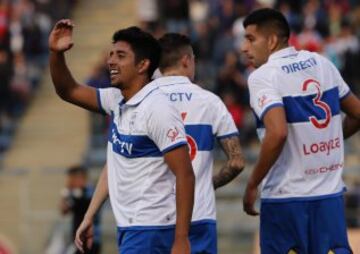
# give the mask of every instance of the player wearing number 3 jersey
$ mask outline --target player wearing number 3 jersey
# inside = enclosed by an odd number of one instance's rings
[[[245,34],[242,50],[257,69],[249,76],[250,102],[257,119],[257,131],[262,142],[260,155],[248,183],[244,199],[244,210],[251,215],[257,214],[254,208],[258,186],[262,181],[261,196],[260,229],[261,254],[285,254],[291,252],[305,254],[352,253],[348,243],[344,216],[343,193],[345,186],[342,180],[342,173],[344,166],[344,148],[341,110],[354,118],[360,118],[360,101],[353,95],[332,63],[318,54],[306,51],[298,51],[288,46],[289,28],[286,20],[282,14],[272,9],[260,9],[252,13],[244,20]]]

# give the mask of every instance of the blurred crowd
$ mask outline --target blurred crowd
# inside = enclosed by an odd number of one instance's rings
[[[73,6],[76,0],[0,0],[0,156],[9,146],[19,118],[25,111],[41,79],[44,69],[47,64],[47,57],[48,53],[47,44],[47,38],[54,21],[64,17],[68,17]]]
[[[246,80],[252,69],[240,52],[240,45],[244,35],[242,20],[253,9],[263,7],[274,7],[284,13],[288,20],[292,29],[290,43],[299,49],[305,49],[318,52],[329,58],[339,69],[347,82],[355,93],[360,94],[360,72],[356,70],[360,57],[360,2],[355,0],[302,0],[298,1],[288,0],[137,0],[137,14],[141,27],[158,37],[167,32],[178,32],[188,34],[192,40],[195,52],[197,64],[196,82],[203,87],[216,93],[222,98],[233,116],[245,144],[255,140],[255,131],[253,117],[249,106],[249,98]],[[63,17],[68,17],[77,0],[0,0],[0,152],[7,148],[13,132],[16,127],[16,119],[23,114],[41,78],[44,67],[47,63],[47,36],[54,22]],[[103,55],[100,62],[95,66],[87,82],[94,87],[105,87],[110,85]]]

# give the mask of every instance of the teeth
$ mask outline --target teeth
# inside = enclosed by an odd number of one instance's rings
[[[116,70],[110,70],[110,74],[118,74],[118,71]]]

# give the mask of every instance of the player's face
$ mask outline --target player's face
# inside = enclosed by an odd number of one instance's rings
[[[258,28],[257,30],[257,25],[248,25],[245,30],[245,37],[241,46],[241,51],[246,55],[253,66],[257,68],[266,63],[271,52],[268,47],[269,47],[268,36],[263,32],[261,33]]]
[[[107,62],[110,74],[111,83],[112,85],[120,88],[124,88],[131,84],[135,77],[137,77],[138,73],[135,61],[135,55],[131,47],[127,42],[123,41],[119,41],[114,43],[110,52],[109,57]]]

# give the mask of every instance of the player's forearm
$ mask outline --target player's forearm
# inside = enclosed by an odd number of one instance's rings
[[[213,177],[213,184],[215,189],[224,185],[225,185],[234,179],[244,169],[245,165],[245,161],[240,144],[239,136],[232,136],[225,138],[221,139],[220,142],[221,147],[226,155],[228,159],[225,165],[221,169],[218,174]]]
[[[265,177],[280,155],[286,141],[286,136],[279,135],[278,133],[272,133],[271,131],[267,131],[267,133],[264,138],[260,151],[259,159],[255,166],[255,167],[250,177],[248,184],[252,186],[258,186],[262,181]]]
[[[84,217],[84,218],[89,220],[93,220],[94,217],[108,197],[108,189],[107,170],[107,166],[104,166],[98,181],[94,194],[91,200],[90,204]]]
[[[213,184],[215,189],[216,189],[225,185],[229,183],[230,182],[241,173],[245,166],[245,161],[242,155],[237,156],[237,157],[229,159],[227,162],[216,175],[213,176]]]
[[[62,99],[67,100],[72,90],[78,86],[77,82],[75,80],[72,76],[66,64],[65,57],[63,52],[56,52],[50,51],[50,71],[53,83],[57,93]]]
[[[348,138],[354,134],[358,131],[359,131],[360,127],[360,120],[358,119],[351,118],[347,116],[346,116],[343,122],[343,135],[345,139]]]
[[[176,176],[176,226],[175,237],[187,237],[188,235],[192,215],[194,198],[194,193],[195,177],[190,165],[190,169],[186,170],[183,172],[179,172]]]

